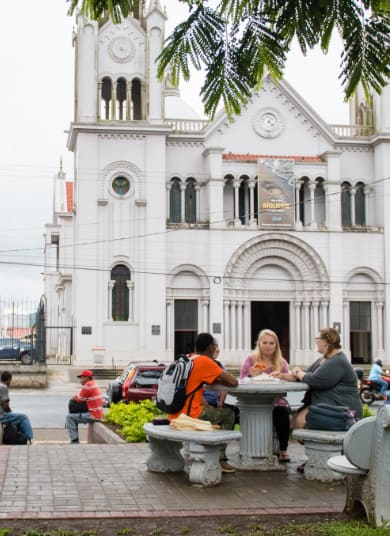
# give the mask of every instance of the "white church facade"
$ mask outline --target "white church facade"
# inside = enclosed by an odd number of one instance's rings
[[[162,47],[166,17],[158,0],[151,0],[147,10],[115,26],[108,20],[100,24],[78,17],[75,39],[75,117],[69,128],[68,149],[74,153],[73,181],[68,181],[62,168],[55,178],[53,220],[45,226],[45,290],[48,325],[59,327],[47,337],[48,353],[59,357],[71,338],[74,364],[82,366],[120,366],[132,360],[171,360],[177,353],[192,350],[196,333],[209,330],[218,340],[225,365],[237,368],[253,346],[259,330],[266,327],[277,331],[285,357],[293,364],[306,365],[314,361],[315,335],[321,327],[333,326],[340,330],[343,348],[354,364],[368,364],[378,357],[390,363],[389,301],[390,297],[390,87],[368,107],[359,93],[351,103],[351,125],[328,126],[285,80],[277,84],[267,78],[240,115],[229,122],[222,111],[211,123],[200,119],[180,97],[179,92],[156,78],[156,61]]]

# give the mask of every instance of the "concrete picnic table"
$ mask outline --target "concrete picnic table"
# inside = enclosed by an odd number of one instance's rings
[[[262,471],[285,470],[285,465],[279,463],[278,456],[273,453],[273,429],[272,412],[275,400],[281,397],[285,397],[287,393],[308,390],[309,386],[302,382],[291,382],[270,378],[266,380],[258,380],[254,378],[247,378],[239,382],[238,386],[234,387],[216,384],[206,387],[218,391],[225,391],[236,398],[240,413],[240,430],[242,434],[239,452],[235,458],[228,461],[241,470],[255,470]]]

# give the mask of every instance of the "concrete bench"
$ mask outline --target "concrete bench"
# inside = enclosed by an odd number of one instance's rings
[[[345,477],[338,472],[333,471],[327,464],[329,458],[342,453],[344,439],[347,433],[343,431],[332,431],[301,429],[295,429],[292,433],[293,438],[304,442],[305,451],[308,459],[304,467],[304,474],[306,479],[311,480],[318,480],[324,482],[328,482],[336,480],[340,480]]]
[[[332,457],[328,460],[328,466],[332,471],[339,472],[347,478],[347,493],[345,511],[350,512],[357,511],[360,504],[363,508],[369,522],[373,523],[378,527],[383,526],[390,527],[390,504],[388,488],[390,480],[390,405],[383,405],[378,409],[376,417],[367,417],[355,423],[347,433],[345,438],[343,447],[344,455]]]
[[[173,430],[167,425],[155,425],[148,423],[143,426],[148,438],[151,452],[147,462],[148,470],[154,472],[174,472],[185,471],[188,475],[190,483],[205,486],[214,486],[220,483],[222,475],[219,461],[221,448],[231,441],[241,439],[241,433],[237,431],[224,430],[204,431],[181,431]]]

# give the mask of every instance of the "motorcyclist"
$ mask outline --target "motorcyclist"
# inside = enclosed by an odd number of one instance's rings
[[[378,359],[373,363],[368,378],[372,382],[380,387],[380,394],[383,399],[387,398],[386,397],[385,393],[388,389],[388,382],[383,379],[382,366],[382,360]]]

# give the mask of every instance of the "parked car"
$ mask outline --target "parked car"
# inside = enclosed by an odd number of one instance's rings
[[[138,402],[147,399],[153,399],[156,395],[159,380],[167,365],[153,360],[152,362],[130,363],[116,379],[108,384],[106,396],[106,405],[108,406],[112,403],[116,403],[122,400],[126,402]]]
[[[33,362],[32,352],[31,347],[31,343],[27,342],[21,342],[20,339],[14,338],[0,338],[0,360],[9,360],[20,361],[24,365],[31,365]]]

